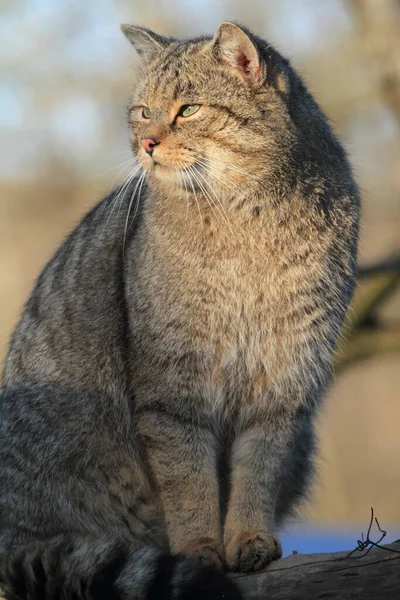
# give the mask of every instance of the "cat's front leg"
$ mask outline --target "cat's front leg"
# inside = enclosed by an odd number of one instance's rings
[[[238,435],[232,447],[231,466],[231,490],[226,520],[224,527],[224,543],[226,563],[231,570],[242,572],[256,571],[262,569],[270,562],[281,557],[282,552],[280,542],[276,532],[277,509],[283,484],[292,466],[294,448],[296,440],[296,428],[299,424],[298,417],[283,411],[278,415],[265,415],[256,419]]]
[[[182,406],[175,400],[158,401],[142,406],[137,413],[137,426],[160,498],[164,514],[171,551],[194,556],[207,563],[214,563],[221,566],[223,553],[219,505],[219,493],[216,462],[217,458],[215,438],[207,420],[194,411],[182,411]]]

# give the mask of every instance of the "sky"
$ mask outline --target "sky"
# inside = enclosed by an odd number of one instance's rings
[[[220,21],[235,17],[236,13],[229,0],[155,0],[150,4],[144,0],[66,0],[60,3],[49,0],[10,0],[5,2],[5,11],[0,20],[0,37],[2,49],[0,53],[0,137],[4,149],[0,169],[0,177],[28,177],[44,168],[48,153],[54,151],[70,161],[72,170],[94,173],[94,169],[101,170],[119,162],[119,157],[127,148],[127,141],[122,132],[124,114],[123,105],[129,93],[128,79],[119,106],[121,121],[120,141],[112,140],[109,147],[99,157],[99,147],[104,136],[104,126],[109,110],[109,99],[96,96],[96,81],[113,84],[127,72],[131,51],[118,26],[124,21],[148,25],[172,22],[177,34],[183,36],[211,32]],[[349,15],[341,0],[268,0],[249,0],[246,4],[249,8],[249,20],[260,34],[269,34],[278,47],[283,46],[287,54],[299,55],[326,43],[329,38],[336,39],[339,31],[350,27]],[[334,27],[335,36],[330,35]]]
[[[291,555],[293,551],[303,554],[307,554],[327,552],[349,551],[356,548],[360,539],[362,532],[365,536],[368,526],[368,519],[366,519],[366,525],[363,532],[353,528],[337,527],[317,527],[312,524],[304,524],[300,526],[295,524],[286,528],[281,535],[281,539],[284,557]],[[385,544],[393,542],[400,539],[400,531],[398,527],[389,527],[386,538],[380,543]],[[372,530],[370,538],[373,541],[378,541],[381,535],[375,526]]]

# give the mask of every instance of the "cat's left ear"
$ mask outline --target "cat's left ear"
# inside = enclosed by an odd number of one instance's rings
[[[261,61],[257,50],[250,38],[241,28],[234,24],[229,22],[224,22],[219,25],[212,42],[214,52],[219,59],[236,69],[245,76],[255,81],[260,81],[261,77]]]
[[[125,36],[135,49],[144,63],[149,61],[158,53],[172,41],[170,38],[165,38],[157,34],[146,28],[132,25],[122,24],[121,29]]]

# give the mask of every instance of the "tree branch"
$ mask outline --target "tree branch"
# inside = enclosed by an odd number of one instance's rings
[[[400,326],[386,330],[378,329],[365,330],[358,333],[353,333],[344,345],[339,354],[337,362],[337,370],[340,371],[358,362],[387,354],[396,354],[400,353]]]
[[[384,260],[376,264],[360,267],[358,275],[359,279],[363,279],[374,275],[378,275],[390,272],[396,272],[400,274],[400,256],[396,255]]]
[[[239,586],[246,600],[320,600],[324,599],[341,600],[379,600],[397,598],[400,593],[400,540],[392,544],[373,549],[366,555],[349,557],[349,552],[344,552],[328,554],[294,555],[273,563],[266,571],[257,574],[232,576]]]
[[[349,556],[349,551],[336,553],[327,553],[306,555],[296,554],[272,563],[264,572],[242,575],[232,575],[232,580],[237,584],[246,600],[321,600],[325,599],[340,600],[381,600],[398,598],[400,590],[400,539],[396,542],[385,546],[373,547],[368,554]],[[0,594],[0,600],[5,600]]]
[[[400,256],[394,256],[376,264],[360,268],[359,273],[359,283],[346,321],[345,330],[342,343],[339,347],[336,360],[336,369],[340,371],[357,362],[390,353],[400,353],[400,322],[386,326],[382,324],[379,318],[379,310],[387,299],[391,297],[400,287]]]

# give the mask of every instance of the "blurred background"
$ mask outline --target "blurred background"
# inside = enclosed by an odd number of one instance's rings
[[[400,537],[400,296],[400,22],[400,0],[160,0],[63,0],[1,0],[1,23],[0,136],[2,149],[0,169],[0,359],[4,358],[10,334],[37,275],[62,240],[83,214],[128,173],[119,167],[130,153],[124,110],[135,77],[135,53],[120,32],[120,23],[136,23],[166,35],[187,36],[213,32],[219,22],[230,19],[240,22],[267,39],[291,59],[330,118],[346,146],[362,191],[363,207],[360,258],[360,282],[338,359],[336,377],[320,419],[319,477],[312,498],[295,523],[288,525],[284,550],[314,551],[355,547],[358,533],[368,527],[371,505],[391,540]]]

